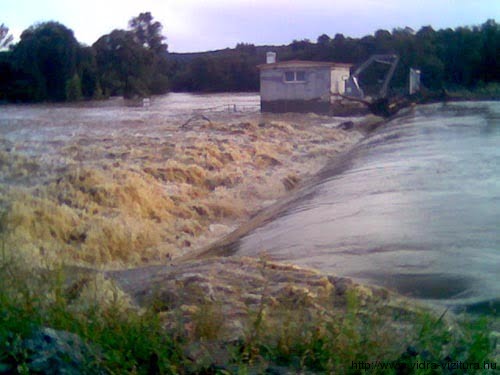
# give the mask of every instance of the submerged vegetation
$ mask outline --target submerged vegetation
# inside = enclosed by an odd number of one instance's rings
[[[489,97],[499,99],[498,84],[500,80],[500,68],[498,58],[500,54],[500,25],[492,19],[479,26],[451,28],[435,30],[429,25],[416,31],[408,27],[391,30],[377,30],[374,34],[359,38],[352,38],[338,33],[333,37],[323,34],[314,42],[307,40],[296,40],[286,46],[258,46],[241,42],[234,48],[217,51],[181,54],[168,52],[162,25],[147,11],[130,20],[128,30],[114,30],[98,39],[92,46],[81,46],[69,28],[56,22],[48,22],[35,25],[24,31],[19,42],[14,45],[5,25],[0,29],[0,47],[10,45],[10,50],[0,53],[0,101],[26,102],[39,101],[68,101],[105,98],[115,94],[129,98],[164,93],[168,91],[258,91],[259,77],[257,65],[265,62],[265,53],[270,50],[276,51],[280,61],[299,59],[360,64],[374,54],[399,54],[400,62],[392,82],[394,90],[399,91],[406,87],[409,67],[421,69],[423,85],[431,90],[467,90],[468,94],[478,92],[478,98],[482,98],[482,89],[491,83]],[[375,85],[381,74],[377,67],[366,71],[361,78],[366,88]]]

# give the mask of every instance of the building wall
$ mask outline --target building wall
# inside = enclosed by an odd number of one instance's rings
[[[277,101],[283,100],[288,101],[302,100],[309,101],[313,100],[328,101],[329,103],[331,82],[330,67],[321,67],[309,68],[299,67],[295,68],[291,67],[286,68],[266,69],[262,69],[260,73],[260,90],[262,102]],[[304,71],[306,76],[305,82],[292,82],[294,83],[285,82],[284,76],[286,71]]]
[[[344,94],[345,92],[345,83],[350,74],[350,69],[347,67],[336,67],[331,70],[331,92],[335,94]]]
[[[306,113],[331,114],[331,105],[329,102],[317,99],[311,100],[281,100],[265,101],[261,101],[261,112],[284,113],[291,112]]]

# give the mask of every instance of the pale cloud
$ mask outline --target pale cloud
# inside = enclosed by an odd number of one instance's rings
[[[0,23],[5,23],[16,35],[35,22],[50,20],[59,21],[75,31],[76,39],[91,45],[99,37],[117,28],[126,28],[129,19],[145,11],[150,11],[156,19],[162,23],[171,51],[196,51],[232,47],[239,42],[262,44],[284,44],[296,39],[308,38],[313,40],[323,33],[333,36],[337,33],[358,37],[372,33],[378,29],[388,29],[409,26],[416,29],[428,24],[438,28],[484,23],[489,18],[500,19],[500,1],[496,0],[339,0],[184,0],[93,0],[79,1],[57,0],[0,0]]]

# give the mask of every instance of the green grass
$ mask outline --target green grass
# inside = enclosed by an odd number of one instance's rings
[[[23,341],[29,338],[42,327],[50,327],[60,331],[70,332],[77,335],[88,344],[88,358],[81,364],[83,372],[92,373],[98,369],[104,372],[117,374],[128,373],[152,373],[175,374],[180,373],[183,366],[180,341],[175,337],[169,335],[163,328],[158,315],[151,310],[140,313],[124,308],[118,300],[104,307],[96,305],[80,310],[71,305],[61,285],[57,280],[17,271],[17,275],[29,276],[32,282],[35,278],[39,286],[29,286],[12,273],[12,268],[3,266],[1,276],[7,276],[12,282],[3,284],[0,293],[0,362],[6,368],[26,369],[30,368],[30,355],[22,345]]]
[[[353,363],[378,361],[394,361],[411,365],[417,361],[443,363],[448,361],[493,362],[491,355],[495,344],[490,336],[488,322],[484,320],[469,320],[450,326],[443,317],[437,317],[431,314],[420,314],[414,323],[415,329],[408,338],[409,347],[394,347],[397,331],[388,322],[388,316],[367,313],[354,289],[347,292],[343,313],[322,309],[315,309],[305,302],[306,296],[282,301],[278,304],[270,299],[264,290],[259,306],[248,313],[244,333],[238,339],[225,342],[220,337],[224,320],[223,307],[215,302],[200,305],[191,318],[193,327],[187,335],[182,314],[173,314],[179,321],[166,325],[154,302],[150,308],[140,310],[129,307],[117,293],[105,305],[96,298],[94,302],[81,305],[65,282],[67,276],[60,268],[49,271],[28,270],[20,261],[6,255],[3,248],[0,266],[0,373],[34,373],[33,354],[24,343],[43,327],[76,334],[86,344],[85,359],[78,364],[78,373],[141,374],[252,374],[279,369],[326,374],[397,374],[427,374],[442,373],[436,370],[372,370],[368,372],[352,367]],[[223,348],[224,354],[219,356],[215,348]],[[472,370],[466,373],[486,373]]]
[[[467,89],[462,87],[451,87],[446,91],[451,99],[464,100],[500,100],[500,83],[491,83],[485,84],[480,82],[477,86],[471,89]]]

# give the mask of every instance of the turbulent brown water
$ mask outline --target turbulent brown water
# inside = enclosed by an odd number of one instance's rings
[[[143,107],[140,102],[129,102],[116,98],[106,101],[70,104],[18,105],[0,106],[0,209],[1,225],[6,226],[5,247],[31,265],[61,263],[91,267],[126,268],[136,265],[162,264],[178,257],[190,254],[230,232],[259,210],[285,195],[303,179],[315,174],[332,157],[357,143],[362,136],[356,132],[348,132],[335,128],[343,119],[312,115],[285,114],[279,115],[261,114],[259,110],[259,96],[255,94],[221,94],[199,95],[177,93],[153,98],[149,107]]]
[[[292,262],[394,289],[406,295],[453,306],[466,306],[471,310],[498,309],[500,298],[500,103],[495,102],[438,104],[419,107],[390,122],[363,141],[339,163],[324,170],[319,183],[307,189],[273,220],[254,230],[233,245],[238,254],[256,256],[264,251],[271,259]]]
[[[154,97],[151,107],[142,107],[141,102],[125,101],[121,98],[116,97],[106,101],[84,102],[80,104],[36,105],[8,105],[0,106],[0,125],[3,134],[9,134],[8,139],[14,141],[18,139],[25,140],[35,136],[39,139],[45,137],[49,140],[62,137],[68,138],[81,134],[85,135],[88,131],[87,125],[91,125],[93,131],[99,131],[104,135],[108,135],[119,125],[126,125],[130,132],[134,132],[134,127],[146,121],[151,124],[149,137],[156,135],[152,130],[166,123],[181,119],[188,119],[191,115],[202,114],[207,115],[212,119],[259,111],[260,101],[259,96],[253,93],[243,94],[219,94],[201,95],[173,93],[164,96]],[[58,125],[64,125],[64,131],[59,130]],[[107,122],[109,127],[100,127]]]

